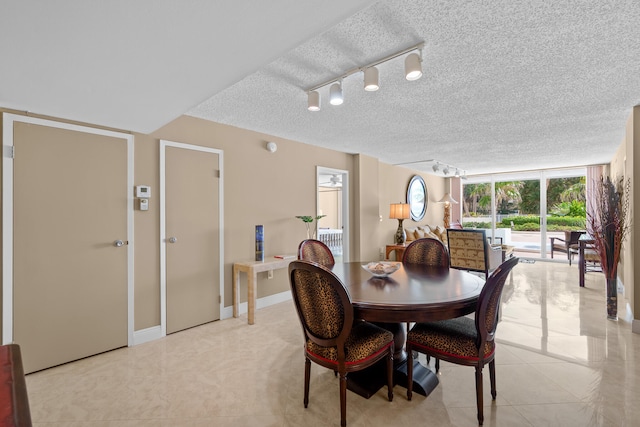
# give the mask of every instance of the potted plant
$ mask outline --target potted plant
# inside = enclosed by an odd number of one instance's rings
[[[296,216],[296,218],[301,219],[304,223],[306,227],[307,235],[307,239],[315,239],[317,234],[317,221],[326,216],[327,215],[319,215],[315,217],[309,216]],[[312,225],[314,221],[314,219],[316,221],[315,225],[312,229]]]
[[[613,320],[617,320],[617,269],[623,243],[631,227],[629,215],[630,203],[630,178],[626,182],[622,176],[616,185],[609,177],[602,177],[595,187],[594,198],[591,211],[587,213],[588,221],[588,230],[594,241],[594,248],[599,256],[603,272],[606,279],[607,317]]]

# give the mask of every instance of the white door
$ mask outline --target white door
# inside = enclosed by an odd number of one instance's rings
[[[4,304],[3,323],[3,342],[13,341],[21,346],[25,372],[32,372],[127,345],[129,340],[129,215],[131,197],[128,168],[130,136],[122,134],[95,134],[85,128],[52,127],[47,121],[5,120],[5,126],[12,126],[14,154],[12,161],[13,176],[8,177],[12,182],[13,203],[11,228],[5,221],[4,231],[13,234],[12,247],[4,246],[13,256],[9,281],[4,283],[4,297],[13,296],[12,307]],[[5,215],[11,207],[5,205]]]
[[[163,194],[163,242],[165,263],[166,313],[166,333],[171,333],[212,321],[220,318],[221,294],[221,278],[220,257],[221,249],[220,204],[220,171],[221,167],[220,154],[217,150],[176,143],[169,145],[165,140],[161,150],[163,154],[164,166],[160,173],[164,175]]]

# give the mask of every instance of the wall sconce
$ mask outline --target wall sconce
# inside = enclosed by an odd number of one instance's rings
[[[400,245],[404,245],[406,238],[406,234],[402,225],[404,219],[410,219],[410,205],[406,203],[396,203],[390,205],[390,210],[389,219],[397,219],[399,222],[398,228],[394,237],[395,239],[395,244]]]

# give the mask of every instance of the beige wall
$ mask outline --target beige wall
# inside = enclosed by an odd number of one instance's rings
[[[305,227],[294,215],[313,215],[316,211],[316,165],[348,171],[351,177],[350,216],[351,259],[355,261],[379,259],[379,248],[392,242],[397,222],[387,218],[389,203],[406,199],[407,184],[414,172],[408,169],[382,164],[377,159],[361,155],[352,155],[190,117],[182,116],[150,135],[135,134],[135,185],[147,184],[153,188],[149,211],[143,212],[138,210],[134,211],[135,253],[135,331],[159,325],[160,320],[159,193],[159,139],[216,148],[224,151],[224,215],[225,219],[224,236],[225,243],[224,264],[225,279],[224,306],[232,305],[232,265],[235,261],[252,259],[254,255],[254,226],[259,223],[265,225],[265,244],[267,256],[279,253],[295,253],[299,242],[306,237]],[[258,278],[258,298],[289,290],[286,270],[275,271],[274,279],[267,279],[266,273]],[[424,223],[442,223],[442,208],[430,201]],[[424,175],[429,193],[442,190],[442,179]],[[266,141],[276,142],[279,148],[274,154],[265,149]],[[243,277],[240,295],[246,295],[246,282]]]
[[[609,174],[612,179],[623,177],[631,180],[631,189],[630,198],[632,225],[630,233],[624,243],[618,275],[625,287],[625,303],[629,304],[634,315],[634,331],[640,333],[640,325],[636,319],[640,319],[640,292],[635,291],[635,283],[640,283],[640,279],[634,280],[640,273],[640,268],[637,273],[634,268],[640,261],[640,256],[634,249],[635,237],[637,233],[633,219],[635,210],[640,210],[640,195],[636,195],[640,190],[640,176],[636,180],[634,172],[634,163],[640,164],[640,151],[633,149],[636,142],[640,143],[640,107],[635,107],[627,120],[624,137],[609,166]],[[619,303],[619,310],[626,310],[623,305]]]

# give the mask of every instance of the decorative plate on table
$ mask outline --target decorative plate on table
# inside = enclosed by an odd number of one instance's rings
[[[398,270],[401,267],[399,262],[381,262],[371,262],[365,265],[362,265],[363,268],[374,276],[377,277],[386,277]]]

